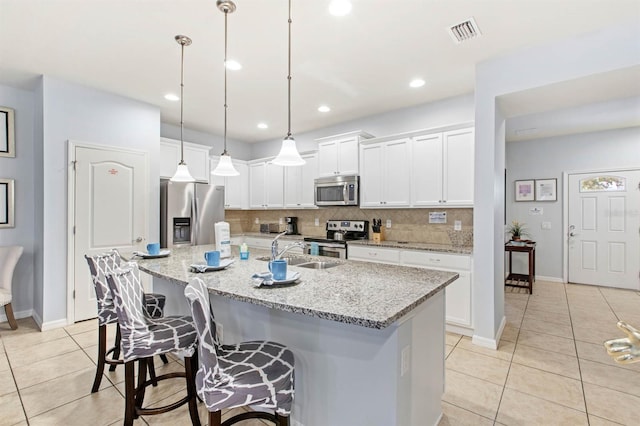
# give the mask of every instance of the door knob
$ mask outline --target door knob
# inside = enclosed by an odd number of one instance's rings
[[[136,238],[135,242],[139,243],[143,241],[144,239],[143,237],[139,236],[140,237]]]

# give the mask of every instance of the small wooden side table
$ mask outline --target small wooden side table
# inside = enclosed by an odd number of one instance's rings
[[[510,241],[505,244],[505,251],[509,253],[509,273],[505,281],[505,285],[515,287],[524,288],[528,289],[530,295],[532,294],[533,284],[535,280],[535,251],[536,243],[532,241],[522,243],[518,242]],[[528,253],[528,274],[517,274],[512,272],[512,256],[513,252],[517,252]]]

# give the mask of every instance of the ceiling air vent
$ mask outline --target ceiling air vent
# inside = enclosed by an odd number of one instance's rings
[[[463,42],[480,36],[481,33],[474,19],[470,18],[463,22],[448,28],[448,31],[456,44],[459,44]]]

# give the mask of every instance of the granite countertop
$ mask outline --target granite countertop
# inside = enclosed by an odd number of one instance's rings
[[[356,240],[354,241],[349,241],[347,245],[360,245],[373,246],[385,248],[395,248],[416,250],[420,250],[458,254],[473,254],[473,246],[456,246],[449,244],[423,243],[411,242],[385,241],[376,244],[373,240]]]
[[[361,245],[374,246],[386,248],[395,248],[417,250],[469,255],[473,253],[473,246],[459,246],[451,244],[424,243],[414,242],[383,241],[379,243],[376,243],[372,240],[350,240],[347,245]],[[242,234],[234,234],[233,237],[244,236],[258,237],[268,239],[272,239],[278,234],[254,233],[244,233]],[[293,240],[302,240],[306,235],[285,235],[280,238],[280,240],[284,240],[288,239]]]
[[[170,257],[151,259],[134,258],[142,271],[177,284],[185,286],[191,278],[198,277],[205,281],[210,293],[249,303],[334,321],[378,329],[387,327],[457,279],[457,273],[407,267],[302,255],[297,255],[311,260],[336,261],[343,264],[332,268],[320,270],[289,266],[289,270],[300,272],[301,278],[298,284],[276,287],[254,287],[250,278],[254,273],[268,271],[267,262],[256,258],[269,255],[269,250],[251,249],[249,260],[239,260],[237,247],[233,247],[235,262],[224,270],[205,273],[193,273],[189,265],[193,263],[204,263],[203,252],[215,249],[213,245],[172,248]],[[123,253],[123,258],[130,259],[132,254]]]

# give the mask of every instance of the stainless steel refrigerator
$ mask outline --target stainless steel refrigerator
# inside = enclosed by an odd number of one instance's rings
[[[172,182],[167,179],[162,179],[160,185],[160,243],[163,248],[182,245],[192,245],[215,244],[214,223],[224,220],[224,187],[200,183],[184,183]]]

